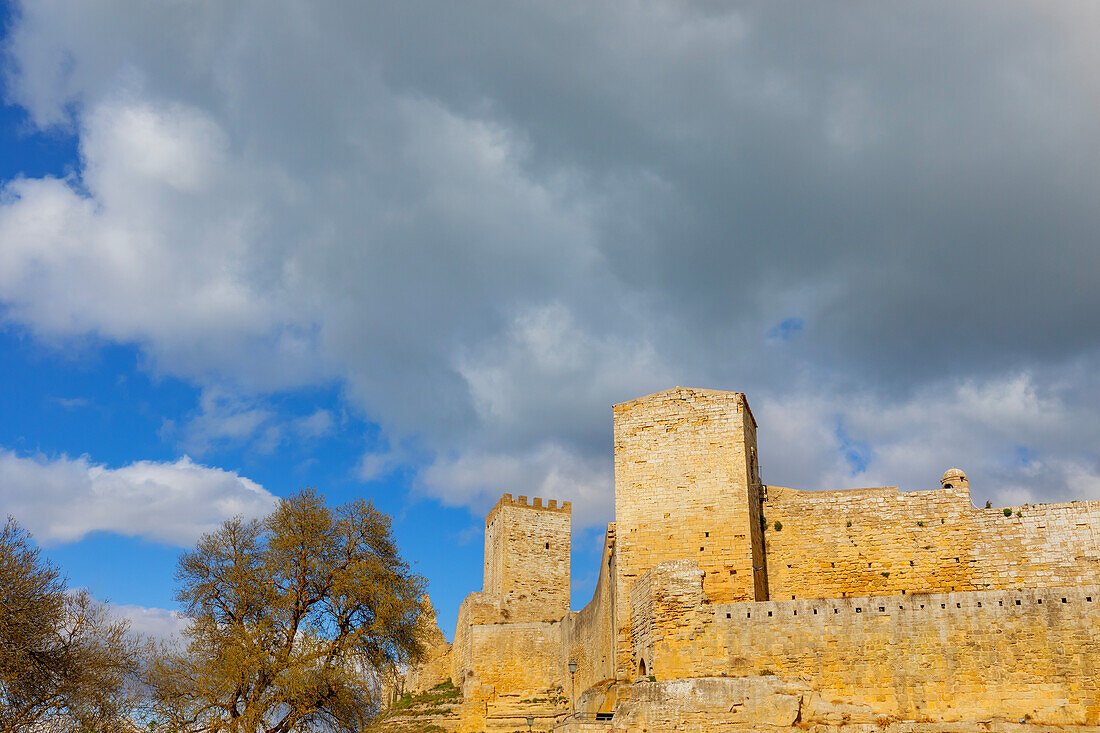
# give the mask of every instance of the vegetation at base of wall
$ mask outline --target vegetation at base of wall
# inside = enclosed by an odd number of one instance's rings
[[[386,713],[387,718],[395,715],[410,716],[426,715],[437,716],[453,715],[454,711],[439,706],[456,703],[461,699],[461,692],[448,680],[428,690],[415,695],[407,693],[398,698]]]
[[[1009,517],[1012,515],[1012,511],[1010,508],[1006,508],[1003,510],[1004,516]]]
[[[775,672],[769,669],[763,669],[759,672],[759,676],[776,676]]]
[[[656,682],[657,680],[656,676],[654,675],[650,675],[649,674],[648,679],[650,682]]]

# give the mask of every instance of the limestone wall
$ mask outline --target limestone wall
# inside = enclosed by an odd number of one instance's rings
[[[899,493],[896,487],[838,491],[802,491],[768,485],[763,510],[766,527],[766,551],[771,599],[812,598],[925,591],[960,591],[973,589],[971,578],[974,530],[970,497],[967,489],[958,489]]]
[[[774,599],[826,598],[859,595],[1063,586],[1100,583],[1100,502],[1080,502],[1011,508],[1007,518],[1002,509],[974,509],[967,488],[899,493],[896,488],[837,491],[804,491],[768,486],[763,511],[767,525],[765,542],[770,593]]]
[[[615,558],[613,550],[616,536],[616,525],[609,524],[606,533],[597,584],[592,600],[579,612],[570,614],[563,623],[563,638],[561,668],[567,670],[570,659],[575,660],[578,666],[574,679],[577,694],[601,683],[615,679],[614,617],[612,596]]]
[[[482,686],[491,686],[497,694],[522,695],[542,692],[565,685],[564,672],[560,664],[562,644],[562,623],[529,622],[519,623],[474,625],[470,629],[470,663],[477,683]]]
[[[526,496],[521,495],[514,499],[506,493],[487,516],[485,538],[484,592],[498,597],[507,619],[515,621],[544,621],[559,620],[569,611],[571,539],[571,502],[565,502],[559,506],[556,500],[544,501],[536,496],[529,504]]]
[[[677,388],[614,406],[616,543],[617,561],[616,598],[622,601],[616,611],[619,637],[617,671],[623,678],[631,676],[628,591],[635,579],[662,560],[694,557],[707,574],[704,583],[708,596],[721,601],[754,600],[759,583],[754,579],[753,522],[756,489],[750,473],[755,462],[754,423],[742,393]],[[762,561],[754,564],[762,572]]]
[[[1100,501],[1079,501],[1068,503],[1008,507],[1012,514],[1007,518],[1000,509],[975,510],[973,519],[975,530],[973,549],[975,560],[973,578],[974,586],[996,588],[1063,586],[1100,583]]]
[[[497,598],[488,594],[475,592],[468,595],[460,605],[450,654],[451,664],[451,678],[454,684],[465,691],[466,682],[474,676],[474,655],[471,643],[471,630],[474,625],[501,623],[504,618]]]
[[[1013,720],[1026,717],[1035,723],[1097,725],[1100,716],[1100,584],[1088,587],[989,591],[703,605],[669,615],[673,602],[655,597],[656,621],[640,651],[658,680],[688,677],[774,675],[806,681],[825,699],[865,707],[875,715],[912,720],[979,720],[995,715]],[[649,583],[658,597],[663,587],[680,593],[682,562],[658,567]]]

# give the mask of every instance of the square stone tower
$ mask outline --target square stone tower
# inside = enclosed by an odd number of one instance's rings
[[[511,494],[504,494],[486,517],[483,592],[496,598],[509,622],[558,621],[568,613],[570,601],[571,503],[534,498],[529,505],[528,497],[521,495],[514,499]]]
[[[704,572],[703,591],[712,603],[767,600],[767,583],[760,513],[760,483],[757,464],[755,421],[743,393],[678,387],[614,406],[616,549],[617,554],[616,617],[619,678],[632,679],[634,672],[630,649],[629,589],[636,579],[660,561],[683,559],[695,559]]]

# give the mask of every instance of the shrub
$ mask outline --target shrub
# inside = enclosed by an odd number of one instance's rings
[[[1006,508],[1003,510],[1004,516],[1009,517],[1012,515],[1012,511],[1010,508]]]
[[[990,500],[987,500],[985,504],[985,508],[987,509],[992,508],[992,504]]]
[[[923,527],[924,526],[924,522],[922,520],[918,520],[917,522],[917,526],[919,527]]]
[[[881,573],[882,577],[887,578],[891,575],[889,574],[891,573],[884,571],[882,572]]]
[[[846,523],[846,527],[850,528],[852,525],[852,521],[850,520],[849,519]]]
[[[781,522],[777,520],[774,524],[774,528],[777,532],[782,530],[782,524]]]
[[[1016,514],[1017,518],[1022,517],[1022,511],[1017,510]]]

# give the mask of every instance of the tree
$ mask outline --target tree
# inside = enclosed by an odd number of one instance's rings
[[[110,731],[127,729],[138,701],[135,677],[141,665],[141,643],[129,634],[127,622],[114,618],[85,591],[70,591],[58,569],[43,559],[28,534],[10,516],[0,534],[0,733],[41,729],[53,731]]]
[[[357,731],[378,713],[380,704],[376,681],[386,668],[419,655],[416,627],[424,579],[409,572],[392,538],[389,518],[361,500],[330,510],[315,492],[309,489],[282,501],[265,521],[234,518],[200,540],[195,550],[182,556],[178,563],[179,601],[192,622],[184,633],[188,641],[186,653],[163,651],[147,676],[165,725],[180,732],[282,733],[311,729]]]

